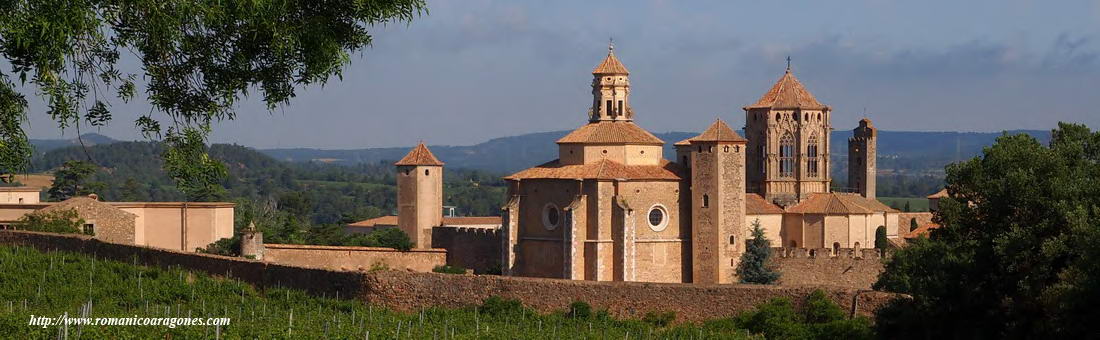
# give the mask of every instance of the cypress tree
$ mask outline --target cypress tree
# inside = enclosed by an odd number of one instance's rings
[[[772,254],[770,242],[765,236],[759,220],[759,218],[752,223],[752,238],[749,242],[738,266],[736,272],[742,283],[767,284],[772,284],[780,277],[780,273],[767,266]]]
[[[889,245],[887,238],[887,232],[885,226],[881,226],[876,229],[875,242],[875,249],[886,249]]]

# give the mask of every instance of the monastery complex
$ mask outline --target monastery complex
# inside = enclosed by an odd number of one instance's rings
[[[510,186],[499,227],[501,272],[506,275],[604,281],[736,283],[734,272],[754,223],[759,223],[774,246],[836,252],[843,249],[873,248],[877,228],[884,227],[890,239],[898,238],[898,212],[875,199],[876,129],[868,119],[861,119],[848,142],[850,192],[831,192],[829,152],[832,108],[819,102],[788,68],[775,84],[754,103],[745,107],[745,137],[718,118],[697,136],[674,143],[676,155],[663,155],[664,141],[634,123],[637,117],[631,105],[629,72],[610,47],[607,56],[592,72],[592,100],[587,123],[558,140],[559,158],[505,177]],[[442,227],[442,163],[421,143],[398,163],[398,224],[418,246],[432,244],[433,228]]]

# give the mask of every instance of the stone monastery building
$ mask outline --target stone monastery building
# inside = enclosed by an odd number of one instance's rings
[[[668,161],[662,151],[665,142],[634,123],[636,117],[631,105],[629,73],[610,47],[607,57],[593,70],[592,95],[589,122],[558,140],[559,158],[508,176],[509,189],[500,229],[502,272],[507,275],[605,281],[736,283],[735,270],[754,222],[759,221],[773,245],[836,253],[842,248],[872,248],[877,227],[884,226],[890,238],[898,237],[898,212],[875,200],[875,154],[876,130],[867,118],[860,121],[849,143],[849,183],[855,193],[831,192],[830,157],[831,108],[819,102],[788,69],[759,100],[745,108],[745,139],[719,118],[697,136],[675,143],[675,161]],[[398,165],[399,223],[419,245],[432,244],[431,228],[439,226],[442,164],[421,144]]]

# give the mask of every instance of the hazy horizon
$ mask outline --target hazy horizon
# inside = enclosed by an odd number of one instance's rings
[[[605,56],[608,37],[615,38],[616,53],[631,72],[632,100],[637,123],[652,132],[700,131],[717,116],[736,128],[745,124],[741,107],[752,103],[782,75],[786,56],[792,56],[794,73],[820,101],[834,108],[832,124],[837,131],[853,129],[865,111],[881,131],[996,132],[1007,130],[1051,130],[1059,120],[1100,127],[1100,44],[1100,0],[1083,0],[1052,3],[1027,0],[899,3],[877,0],[842,3],[803,1],[775,3],[709,1],[686,3],[667,1],[556,2],[428,1],[429,13],[406,25],[378,27],[373,47],[354,55],[341,80],[301,90],[289,105],[270,112],[253,97],[239,108],[237,121],[218,123],[210,142],[238,144],[258,148],[293,148],[350,149],[409,146],[421,139],[432,145],[473,145],[493,138],[573,129],[586,122],[585,112],[590,102],[590,70]],[[133,126],[133,118],[150,110],[145,102],[116,106],[112,126],[99,130],[83,129],[123,140],[143,140]],[[62,134],[43,112],[41,101],[25,90],[31,103],[29,137],[37,139],[73,138],[75,129]]]

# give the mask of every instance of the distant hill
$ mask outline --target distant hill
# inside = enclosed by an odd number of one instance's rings
[[[983,147],[991,145],[1001,133],[955,132],[925,132],[879,131],[879,144],[880,170],[910,173],[942,172],[943,165],[977,156]],[[432,152],[450,167],[477,169],[499,173],[509,173],[552,160],[558,157],[555,141],[570,131],[554,131],[491,139],[486,142],[469,146],[430,146]],[[394,148],[374,148],[341,150],[301,148],[285,149],[266,149],[260,151],[279,160],[300,162],[311,161],[346,164],[388,162],[400,159],[411,147]],[[832,143],[830,147],[834,174],[846,174],[847,140],[851,135],[850,129],[832,132]],[[665,153],[666,157],[674,156],[673,143],[698,134],[690,132],[668,132],[654,134],[666,142]],[[1049,142],[1050,131],[1030,130],[1014,130],[1008,134],[1025,133],[1035,137],[1044,143]]]
[[[67,147],[81,145],[82,139],[85,146],[104,145],[120,142],[119,141],[103,135],[95,133],[88,133],[80,136],[80,141],[76,138],[68,139],[30,139],[29,141],[35,149],[35,155],[41,155],[54,150]]]

